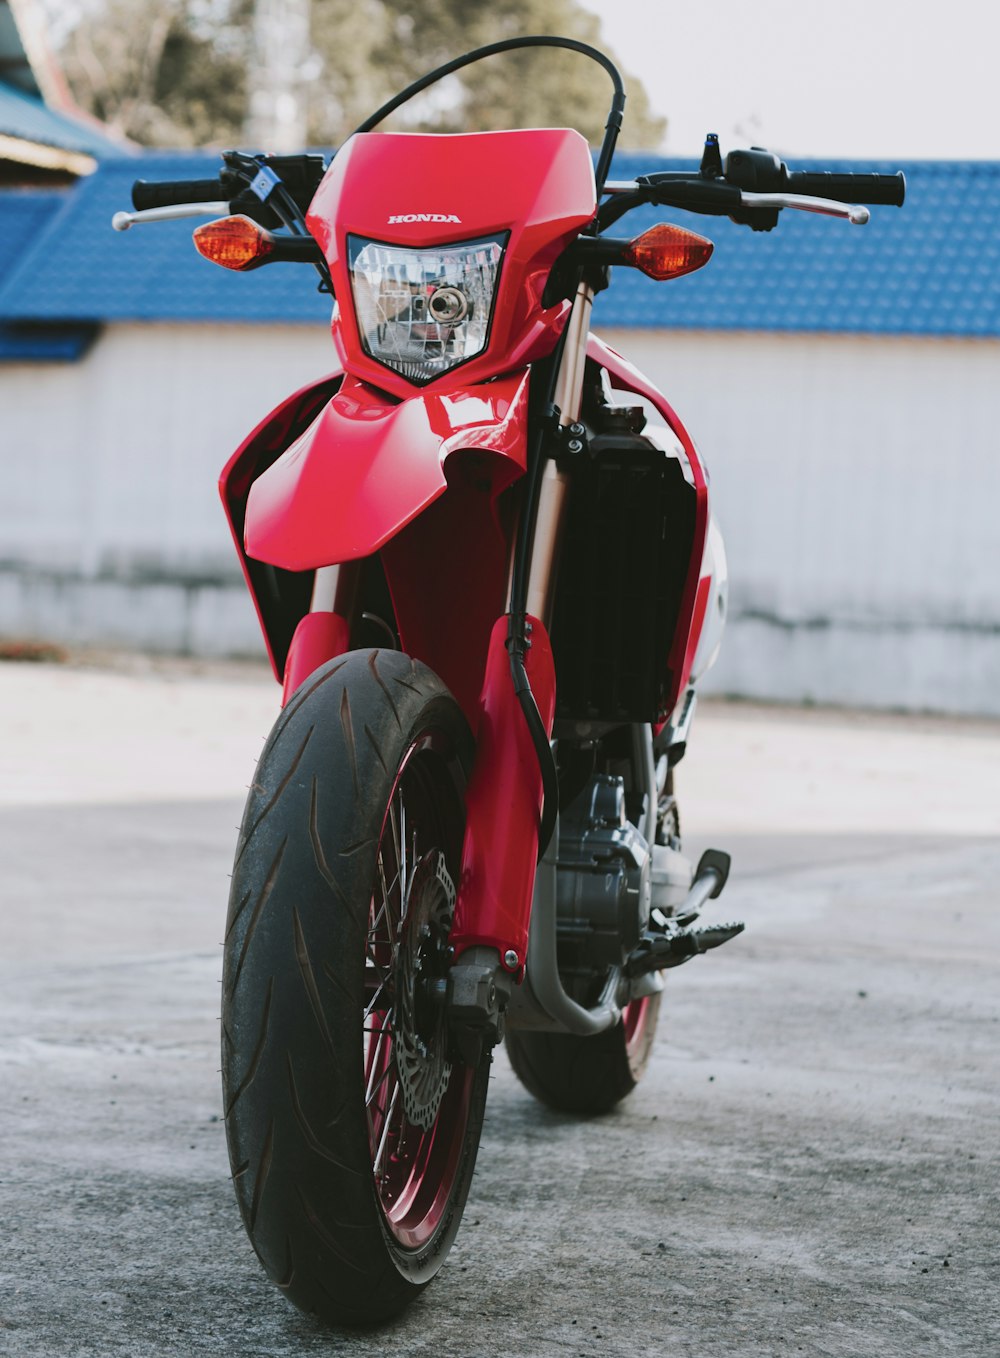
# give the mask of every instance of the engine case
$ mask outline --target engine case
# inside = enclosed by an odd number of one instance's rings
[[[567,971],[595,972],[622,963],[636,945],[650,914],[650,864],[648,844],[638,828],[626,819],[624,779],[613,775],[597,773],[561,816],[557,868],[557,931],[560,967]]]

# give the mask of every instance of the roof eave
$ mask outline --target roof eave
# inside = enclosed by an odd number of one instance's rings
[[[27,140],[21,137],[0,133],[0,159],[47,170],[62,171],[78,176],[92,174],[98,165],[95,158],[83,152]]]

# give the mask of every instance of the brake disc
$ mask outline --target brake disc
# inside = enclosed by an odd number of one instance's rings
[[[395,1056],[405,1115],[411,1125],[427,1131],[434,1124],[453,1069],[446,1057],[447,1037],[443,997],[448,965],[447,942],[455,907],[456,889],[439,850],[434,849],[418,862],[409,883],[398,964],[395,1036]]]

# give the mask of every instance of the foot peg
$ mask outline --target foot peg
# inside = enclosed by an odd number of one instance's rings
[[[625,964],[624,971],[626,976],[633,979],[651,972],[681,965],[692,957],[720,946],[743,931],[744,923],[715,924],[696,929],[688,927],[699,917],[702,908],[707,901],[720,895],[727,881],[730,865],[729,854],[709,848],[701,857],[688,893],[672,918],[666,918],[653,911],[653,921],[660,920],[660,926],[646,930]]]
[[[626,977],[633,979],[652,972],[681,965],[695,956],[720,946],[742,932],[745,926],[741,921],[728,924],[709,925],[698,929],[680,929],[644,934],[637,947],[630,956],[624,968]]]

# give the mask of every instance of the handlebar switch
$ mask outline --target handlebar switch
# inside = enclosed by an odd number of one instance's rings
[[[786,186],[787,168],[778,156],[762,148],[752,148],[731,151],[725,158],[725,177],[728,183],[742,189],[755,192],[781,192]]]

